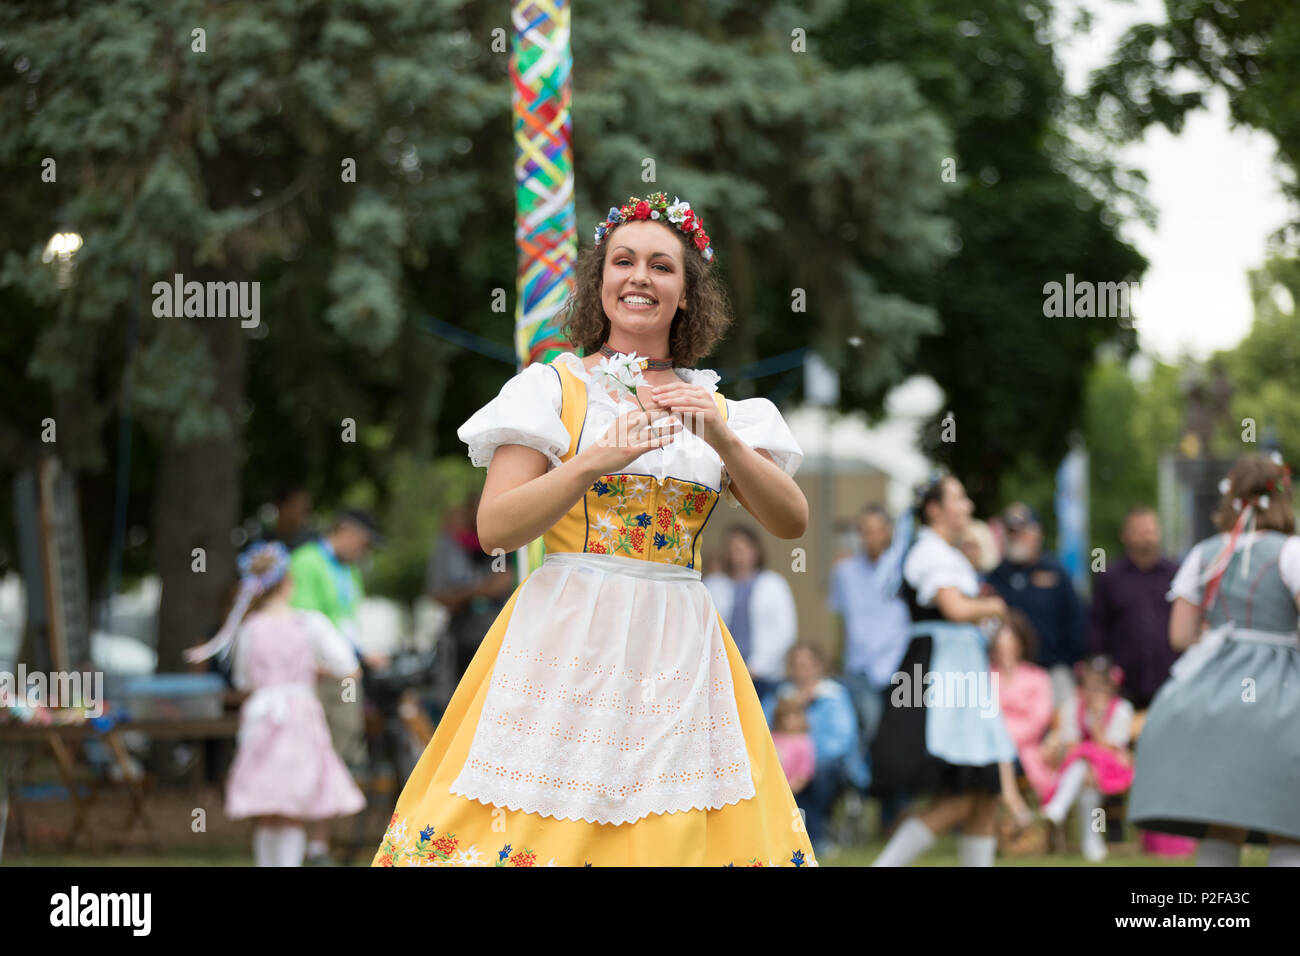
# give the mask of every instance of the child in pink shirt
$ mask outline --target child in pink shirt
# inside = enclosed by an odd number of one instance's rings
[[[778,702],[774,716],[772,737],[783,769],[787,777],[792,793],[797,794],[807,786],[815,771],[815,750],[805,710],[798,700],[792,697],[784,697]]]
[[[1052,720],[1054,707],[1051,679],[1046,670],[1028,662],[1035,654],[1036,636],[1033,627],[1022,611],[1011,609],[993,639],[990,656],[991,672],[997,675],[999,703],[1005,725],[1015,745],[1021,769],[1042,802],[1055,784],[1056,774],[1043,755],[1042,744]]]

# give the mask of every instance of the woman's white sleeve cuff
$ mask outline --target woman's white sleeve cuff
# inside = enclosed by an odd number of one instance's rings
[[[746,446],[768,452],[776,465],[793,477],[803,460],[803,452],[774,403],[766,398],[756,397],[742,400],[728,400],[728,426]],[[731,489],[731,479],[724,466],[722,473],[722,494],[731,508],[740,506]]]

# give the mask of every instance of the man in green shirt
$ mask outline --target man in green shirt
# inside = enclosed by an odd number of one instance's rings
[[[293,580],[291,603],[294,607],[319,611],[328,617],[358,653],[358,657],[374,666],[374,658],[361,654],[358,613],[365,592],[357,563],[374,547],[383,543],[384,539],[373,517],[366,511],[351,510],[338,513],[328,534],[300,546],[290,556],[290,570]],[[347,684],[325,679],[318,686],[318,693],[329,727],[334,748],[354,774],[367,765],[363,693],[361,684],[350,677]],[[307,853],[308,863],[328,860],[328,824],[323,821],[313,826]]]

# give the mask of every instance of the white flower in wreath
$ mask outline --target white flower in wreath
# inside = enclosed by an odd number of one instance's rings
[[[685,215],[690,209],[690,204],[679,200],[675,195],[675,202],[667,208],[667,215],[670,222],[675,223],[680,223],[685,220]]]

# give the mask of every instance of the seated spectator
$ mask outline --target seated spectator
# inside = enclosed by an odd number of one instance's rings
[[[816,852],[819,845],[825,848],[830,809],[836,797],[848,785],[864,790],[869,786],[870,777],[859,749],[857,716],[850,693],[844,685],[826,677],[826,654],[819,645],[800,641],[789,653],[789,680],[779,686],[775,699],[769,700],[765,712],[772,726],[779,701],[791,699],[805,710],[814,746],[815,764],[812,779],[797,797],[798,804],[804,812],[808,834]]]
[[[1012,608],[1003,619],[990,647],[990,670],[998,679],[999,704],[1005,725],[1016,747],[1019,768],[1042,801],[1055,782],[1055,772],[1044,757],[1041,746],[1053,717],[1053,696],[1051,680],[1046,671],[1031,662],[1036,652],[1036,634],[1026,615]]]
[[[815,767],[815,746],[811,735],[806,711],[794,697],[786,697],[777,703],[773,724],[772,737],[784,771],[793,793],[798,794],[810,783]]]
[[[1106,655],[1097,655],[1076,666],[1079,683],[1076,701],[1067,701],[1062,707],[1058,728],[1045,743],[1044,750],[1050,763],[1060,763],[1060,770],[1048,803],[1043,808],[1043,816],[1055,825],[1063,824],[1072,804],[1078,808],[1083,856],[1091,862],[1099,862],[1107,856],[1105,839],[1093,825],[1093,816],[1101,804],[1100,795],[1124,794],[1131,785],[1134,773],[1130,743],[1134,712],[1132,704],[1118,694],[1124,674]]]

